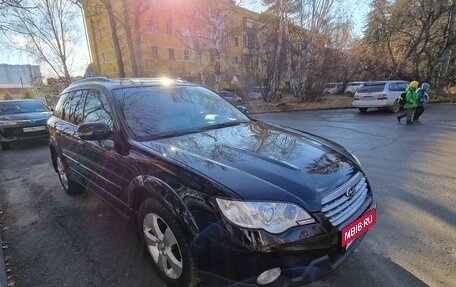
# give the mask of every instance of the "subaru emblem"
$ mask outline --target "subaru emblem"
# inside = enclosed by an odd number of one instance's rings
[[[355,187],[351,187],[347,190],[346,195],[348,198],[352,198],[356,195],[357,191]]]

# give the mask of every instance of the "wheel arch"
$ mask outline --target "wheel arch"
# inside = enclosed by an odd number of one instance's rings
[[[199,231],[198,226],[193,216],[178,193],[172,187],[162,180],[153,176],[136,176],[130,183],[127,189],[128,203],[136,219],[137,215],[142,202],[150,197],[163,203],[172,213],[172,214],[178,218],[182,226],[188,230],[191,234],[196,235]]]
[[[57,145],[55,139],[51,137],[50,139],[50,143],[49,147],[54,170],[57,174],[58,170],[57,168],[56,157],[56,156],[58,152],[61,156],[61,152],[60,154],[57,148]]]

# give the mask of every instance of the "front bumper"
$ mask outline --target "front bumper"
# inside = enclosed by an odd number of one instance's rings
[[[203,280],[211,286],[220,285],[234,285],[257,286],[256,281],[259,275],[267,270],[279,267],[281,268],[281,276],[273,282],[271,286],[291,286],[295,284],[312,282],[338,267],[351,253],[361,241],[366,232],[353,242],[348,249],[341,246],[340,230],[331,226],[321,227],[317,224],[313,226],[298,227],[276,236],[272,235],[266,236],[264,232],[241,230],[222,223],[216,223],[208,226],[191,244],[191,250],[193,258]],[[369,210],[372,206],[371,204],[365,211]]]
[[[5,143],[10,143],[20,141],[30,140],[41,139],[49,138],[49,132],[46,128],[42,130],[32,131],[28,132],[24,132],[24,128],[32,128],[43,125],[28,125],[26,126],[8,126],[0,127],[0,142]]]

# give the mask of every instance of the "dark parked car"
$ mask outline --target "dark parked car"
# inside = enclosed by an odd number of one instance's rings
[[[242,98],[238,96],[238,95],[233,92],[229,91],[222,91],[221,90],[220,95],[234,105],[238,105],[242,103]]]
[[[88,189],[133,219],[158,272],[168,284],[175,286],[191,286],[200,280],[213,284],[212,280],[261,284],[312,281],[336,267],[354,250],[366,233],[375,223],[376,211],[370,186],[357,159],[340,145],[312,134],[253,120],[213,92],[200,86],[180,81],[157,79],[125,79],[89,78],[74,83],[64,90],[48,124],[51,133],[50,150],[54,167],[66,192],[73,195]]]
[[[46,123],[52,112],[48,107],[38,100],[2,100],[0,103],[0,142],[2,150],[6,150],[10,148],[11,143],[19,141],[26,141],[50,137],[46,127]]]

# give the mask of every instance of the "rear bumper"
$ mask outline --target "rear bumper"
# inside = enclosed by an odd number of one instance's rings
[[[371,100],[369,101],[357,100],[352,102],[352,106],[358,108],[389,108],[393,106],[394,102],[395,101],[381,100]]]

